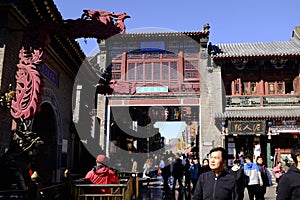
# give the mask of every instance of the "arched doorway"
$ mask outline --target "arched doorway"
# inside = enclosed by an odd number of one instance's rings
[[[55,182],[56,173],[57,159],[57,121],[55,113],[52,107],[49,103],[43,103],[41,106],[41,110],[34,119],[33,126],[33,131],[38,134],[39,137],[44,141],[44,145],[41,146],[35,162],[33,166],[40,176],[41,182],[46,184],[48,183]]]

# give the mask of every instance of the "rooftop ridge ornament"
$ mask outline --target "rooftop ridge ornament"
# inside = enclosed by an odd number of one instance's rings
[[[113,12],[106,11],[102,10],[83,10],[83,15],[82,13],[81,19],[87,20],[89,19],[95,21],[99,21],[106,25],[112,25],[120,29],[119,32],[121,33],[125,33],[126,27],[124,23],[124,21],[126,18],[130,18],[131,17],[124,12],[116,14]]]
[[[42,52],[38,50],[35,50],[31,53],[26,52],[22,47],[19,54],[19,64],[17,64],[18,70],[16,73],[16,88],[15,99],[12,100],[11,105],[11,112],[12,117],[16,119],[20,118],[27,119],[33,116],[38,109],[39,97],[41,91],[40,84],[41,84],[40,75],[36,67],[36,66],[42,62],[41,56],[42,58]]]

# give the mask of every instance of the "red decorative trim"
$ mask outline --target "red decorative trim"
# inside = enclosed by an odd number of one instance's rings
[[[41,84],[40,75],[37,70],[35,65],[37,65],[42,61],[41,57],[43,52],[39,50],[35,50],[31,53],[27,53],[22,47],[19,54],[19,58],[20,60],[18,65],[18,70],[16,74],[16,93],[15,100],[12,101],[11,110],[11,114],[15,119],[20,118],[26,119],[31,118],[35,114],[38,109],[39,95],[41,91],[40,84]]]

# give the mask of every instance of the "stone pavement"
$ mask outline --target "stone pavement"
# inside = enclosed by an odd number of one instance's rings
[[[265,200],[276,200],[276,185],[274,185],[270,187],[267,187],[267,191],[265,195]],[[244,200],[249,200],[248,196],[247,189],[245,189],[245,195]]]
[[[148,186],[146,180],[141,179],[140,189],[139,194],[138,200],[190,200],[191,198],[191,193],[185,190],[179,190],[177,189],[168,193],[165,193],[162,189],[162,183],[160,179],[159,178],[157,179],[151,179]],[[276,200],[276,195],[275,193],[276,189],[276,185],[267,188],[267,192],[265,196],[265,200]],[[249,200],[248,196],[247,189],[245,189],[245,195],[244,200]]]

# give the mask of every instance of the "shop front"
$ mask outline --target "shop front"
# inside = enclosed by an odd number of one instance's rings
[[[229,120],[225,122],[226,126],[224,136],[225,134],[225,147],[228,151],[228,166],[232,166],[234,159],[238,159],[242,155],[244,156],[249,155],[253,156],[253,161],[259,155],[263,156],[266,161],[268,149],[268,143],[266,131],[266,120]]]
[[[300,136],[299,138],[300,130],[300,120],[298,119],[286,120],[287,119],[283,119],[279,120],[274,120],[268,123],[270,124],[269,129],[269,136],[271,140],[272,147],[271,152],[274,159],[274,164],[278,161],[280,161],[284,163],[284,164],[288,166],[291,164],[292,160],[290,154],[290,150],[293,145],[299,143],[300,141]]]
[[[271,119],[243,120],[235,119],[228,119],[223,122],[224,127],[222,132],[224,140],[224,145],[228,150],[229,157],[228,164],[230,167],[232,164],[234,159],[238,159],[242,155],[244,156],[249,155],[253,156],[253,160],[255,163],[255,158],[260,154],[263,158],[266,165],[271,168],[279,161],[288,166],[291,164],[290,150],[293,145],[300,142],[300,120],[293,118],[294,119],[284,118],[281,119],[277,118]]]

